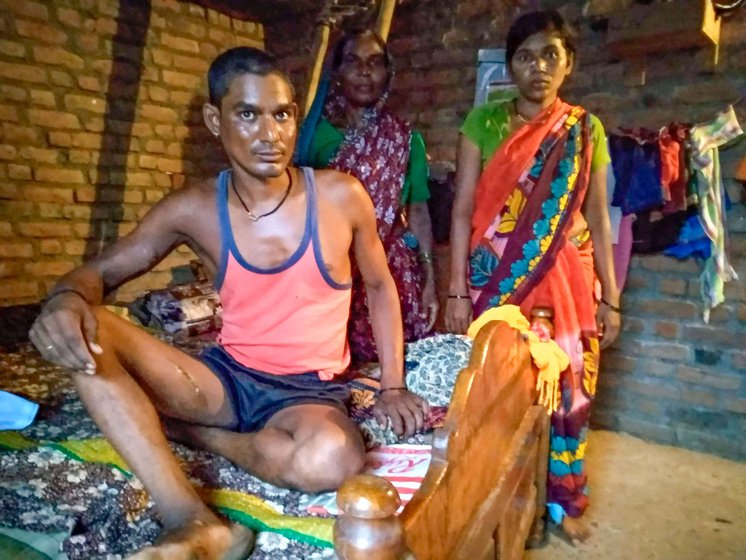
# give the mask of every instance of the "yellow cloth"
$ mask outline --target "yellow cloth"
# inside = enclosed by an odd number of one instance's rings
[[[521,312],[519,307],[514,305],[504,305],[489,309],[477,318],[469,327],[467,334],[470,338],[475,338],[480,330],[488,323],[494,321],[502,321],[520,332],[528,343],[532,358],[539,371],[537,381],[536,388],[539,392],[539,403],[547,408],[547,413],[550,414],[558,409],[560,396],[559,383],[560,373],[569,366],[569,357],[554,340],[541,341],[535,333],[530,330],[530,323]]]

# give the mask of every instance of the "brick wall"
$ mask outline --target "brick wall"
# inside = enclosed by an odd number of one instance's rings
[[[434,170],[453,168],[458,128],[473,102],[478,48],[503,46],[509,24],[518,12],[515,6],[560,8],[578,26],[580,34],[580,64],[565,93],[567,100],[580,103],[597,114],[609,129],[620,125],[658,127],[673,121],[693,122],[710,119],[746,88],[746,9],[722,23],[720,63],[713,67],[710,49],[691,50],[650,57],[646,66],[646,85],[636,86],[639,75],[629,62],[613,61],[606,43],[606,33],[597,21],[580,15],[585,2],[533,1],[510,3],[497,0],[421,0],[402,2],[397,8],[389,40],[396,67],[393,89],[393,104],[424,133]],[[742,281],[727,285],[727,302],[713,313],[709,326],[701,320],[698,263],[657,256],[634,257],[624,298],[624,329],[616,348],[603,356],[599,392],[594,415],[595,425],[624,431],[656,441],[742,458],[746,455],[746,351],[739,344],[746,334],[746,292]],[[725,182],[734,204],[730,253],[736,270],[746,280],[746,227],[741,184],[734,180],[737,161],[746,154],[746,138],[721,153]],[[281,34],[279,24],[267,27],[268,49],[281,53],[302,84],[310,55],[311,21],[280,22],[291,27],[293,33]],[[591,2],[597,13],[625,4],[624,0]],[[746,126],[746,102],[736,108],[742,124]],[[447,258],[447,248],[440,248],[441,262]]]
[[[77,0],[38,2],[26,0],[0,0],[0,306],[37,301],[58,277],[123,234],[131,231],[150,206],[169,191],[182,185],[187,177],[211,174],[224,162],[222,153],[201,122],[201,107],[206,90],[205,77],[210,61],[222,50],[237,45],[263,46],[263,27],[258,23],[243,21],[185,2],[154,0],[150,2],[121,2],[113,0]],[[145,276],[131,283],[117,295],[125,299],[144,289],[165,286],[171,279],[171,267],[186,263],[193,255],[182,247]]]

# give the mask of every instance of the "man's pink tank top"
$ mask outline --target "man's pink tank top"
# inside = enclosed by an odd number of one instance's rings
[[[307,207],[305,231],[299,247],[284,264],[268,269],[262,269],[248,263],[238,251],[233,234],[227,205],[230,170],[221,172],[217,180],[217,201],[221,232],[222,254],[215,285],[221,297],[223,322],[219,342],[234,359],[245,366],[268,373],[281,375],[317,372],[321,379],[327,380],[344,371],[350,360],[347,338],[347,326],[350,306],[351,284],[339,284],[332,279],[324,263],[318,232],[317,198],[313,172],[310,168],[301,168],[305,178]]]

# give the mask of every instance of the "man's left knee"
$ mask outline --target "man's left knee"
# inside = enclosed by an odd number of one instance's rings
[[[335,427],[324,430],[301,444],[292,460],[299,489],[309,492],[318,492],[337,489],[348,478],[358,473],[363,469],[365,457],[364,449],[361,438],[357,439],[341,428]]]

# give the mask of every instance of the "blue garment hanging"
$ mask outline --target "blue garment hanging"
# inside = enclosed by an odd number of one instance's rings
[[[312,166],[310,159],[310,152],[313,139],[318,124],[322,117],[327,95],[329,90],[331,81],[329,70],[325,67],[320,78],[315,98],[302,124],[299,132],[294,161],[295,165],[302,166]]]

